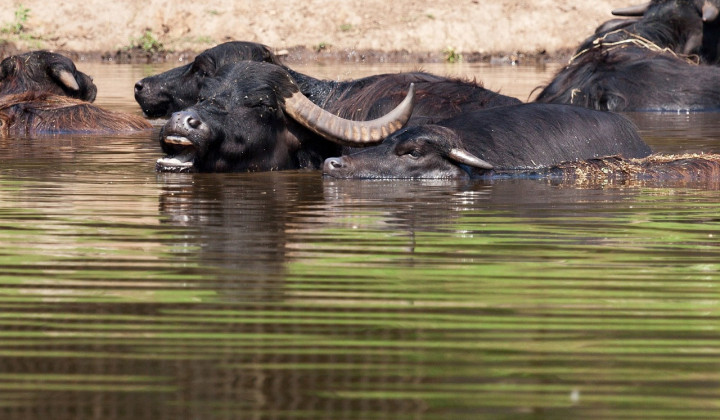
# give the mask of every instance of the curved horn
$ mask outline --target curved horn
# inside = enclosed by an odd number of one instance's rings
[[[402,128],[409,119],[412,113],[414,105],[414,84],[411,84],[405,99],[394,109],[382,117],[368,121],[355,121],[344,119],[329,112],[315,104],[299,91],[295,92],[291,97],[285,99],[285,111],[294,119],[311,130],[329,140],[342,145],[353,147],[363,147],[377,144],[394,132]]]
[[[632,16],[636,17],[643,16],[651,4],[651,2],[646,3],[612,10],[612,14],[616,16],[628,16],[632,17]]]
[[[448,155],[450,158],[458,162],[469,166],[488,170],[493,169],[493,165],[485,161],[462,149],[454,148],[450,150]]]
[[[708,0],[706,0],[702,8],[702,18],[704,22],[711,22],[715,21],[720,13],[720,11],[717,6],[713,4]]]
[[[58,80],[66,87],[74,91],[78,91],[80,88],[77,81],[73,75],[67,70],[60,70],[58,73]]]

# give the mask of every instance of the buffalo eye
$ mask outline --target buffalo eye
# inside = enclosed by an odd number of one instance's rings
[[[402,157],[407,157],[413,159],[419,159],[423,155],[420,149],[416,148],[412,148],[405,150],[398,154]]]

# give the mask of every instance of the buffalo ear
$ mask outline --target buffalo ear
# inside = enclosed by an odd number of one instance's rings
[[[79,91],[80,87],[77,81],[72,73],[68,70],[64,68],[53,67],[50,72],[52,77],[58,82],[62,85],[69,89],[73,91]]]
[[[483,169],[489,170],[493,169],[493,165],[475,156],[467,151],[463,149],[457,148],[452,148],[448,154],[448,157],[457,162],[463,164],[473,167]]]
[[[205,55],[201,54],[202,55],[197,56],[192,66],[194,72],[202,77],[211,77],[215,75],[218,69],[214,59],[210,56],[206,54]]]

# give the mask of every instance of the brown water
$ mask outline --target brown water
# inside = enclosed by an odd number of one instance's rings
[[[720,418],[720,183],[672,184],[645,183],[577,185],[525,180],[487,182],[326,180],[313,171],[246,174],[155,174],[154,162],[161,154],[152,135],[11,139],[0,142],[0,407],[0,419],[283,419]],[[720,125],[716,114],[630,114],[656,152],[720,151]],[[488,87],[523,99],[550,77],[555,68],[424,65],[426,71],[479,78]],[[96,79],[100,106],[139,113],[131,95],[134,82],[160,67],[79,64]],[[317,77],[342,78],[417,68],[413,66],[369,66],[325,67],[315,65],[298,68]]]

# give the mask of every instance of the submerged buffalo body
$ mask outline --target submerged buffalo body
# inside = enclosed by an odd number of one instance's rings
[[[34,51],[27,53],[9,57],[0,62],[0,96],[5,95],[19,94],[30,91],[55,94],[92,102],[96,96],[97,89],[92,80],[89,76],[77,70],[72,60],[59,54],[43,51]]]
[[[161,146],[167,157],[158,161],[158,170],[191,170],[208,172],[225,171],[260,171],[280,169],[320,168],[325,158],[341,155],[343,146],[365,146],[342,136],[326,136],[294,112],[295,106],[288,98],[304,97],[304,106],[314,108],[314,113],[328,112],[348,120],[363,121],[381,118],[391,112],[408,95],[410,85],[414,83],[414,107],[406,122],[410,125],[430,123],[471,110],[521,102],[490,91],[470,82],[444,78],[420,72],[380,75],[344,82],[320,81],[290,72],[286,69],[273,64],[247,61],[224,67],[216,77],[205,79],[199,104],[173,115],[161,132]]]
[[[112,133],[138,131],[153,128],[142,116],[107,111],[88,102],[64,96],[45,93],[27,92],[21,94],[0,96],[0,138],[49,134],[88,133]]]
[[[638,135],[634,125],[627,119],[616,114],[596,111],[574,106],[537,104],[523,104],[465,114],[434,124],[403,129],[389,137],[380,145],[340,157],[326,159],[324,166],[324,175],[338,178],[467,178],[501,176],[540,171],[564,163],[618,155],[628,158],[640,158],[648,156],[651,151]]]
[[[549,85],[543,89],[536,99],[537,102],[550,103],[573,104],[599,110],[622,111],[692,111],[715,110],[720,109],[720,67],[695,64],[671,54],[651,51],[643,47],[627,46],[627,47],[608,50],[602,48],[592,49],[579,56],[571,63],[559,71]]]
[[[184,109],[195,104],[198,100],[202,84],[205,78],[214,77],[221,67],[241,61],[254,61],[281,64],[277,58],[266,45],[248,42],[234,41],[221,44],[203,52],[196,57],[193,62],[141,80],[136,83],[134,90],[136,100],[145,114],[151,118],[168,117],[174,112]]]

